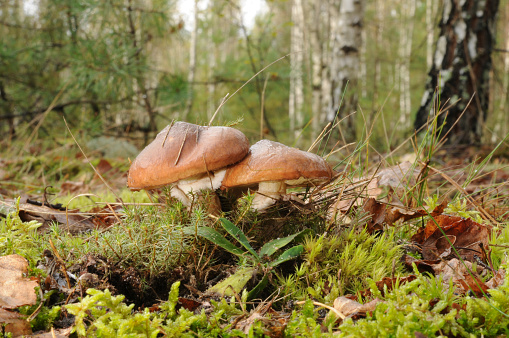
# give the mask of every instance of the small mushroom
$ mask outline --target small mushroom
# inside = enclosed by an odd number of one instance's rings
[[[287,146],[280,143],[268,140],[262,140],[251,146],[249,155],[240,162],[228,168],[222,184],[222,189],[229,189],[241,187],[257,188],[257,192],[253,200],[252,208],[259,211],[263,211],[278,200],[285,194],[287,187],[301,187],[318,185],[330,181],[332,177],[333,171],[326,161],[318,155]]]
[[[226,167],[243,159],[249,151],[249,141],[243,133],[235,129],[227,127],[205,127],[183,122],[176,122],[161,131],[156,137],[134,160],[128,172],[127,185],[132,190],[153,189],[172,184],[171,195],[177,198],[186,206],[190,206],[191,202],[187,194],[192,191],[197,192],[204,189],[217,190],[220,186],[225,174]]]

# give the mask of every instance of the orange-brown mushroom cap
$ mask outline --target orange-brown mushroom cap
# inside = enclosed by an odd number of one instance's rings
[[[205,127],[183,122],[176,122],[161,131],[156,137],[134,160],[129,170],[127,182],[128,187],[133,190],[157,188],[185,179],[215,171],[240,161],[245,157],[249,150],[249,142],[246,136],[238,130],[227,127]]]
[[[276,181],[282,181],[291,186],[305,186],[315,184],[320,184],[329,181],[332,177],[333,171],[327,162],[321,157],[317,155],[284,145],[280,143],[268,140],[261,140],[250,147],[250,153],[240,162],[235,165],[228,168],[222,184],[222,188],[229,188],[241,186],[248,186],[257,184],[261,182]]]

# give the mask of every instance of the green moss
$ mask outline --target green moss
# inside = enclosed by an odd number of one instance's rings
[[[506,274],[505,283],[496,289],[489,290],[490,298],[460,298],[455,296],[452,284],[445,287],[439,277],[428,277],[418,274],[417,279],[395,288],[384,297],[372,282],[371,290],[374,296],[384,300],[384,302],[378,304],[374,312],[367,317],[356,322],[349,318],[340,326],[341,336],[348,337],[407,337],[414,336],[414,332],[419,332],[429,337],[437,335],[471,337],[479,336],[492,337],[509,333],[509,317],[507,313],[509,309],[509,274]]]
[[[33,267],[40,256],[43,250],[40,245],[41,239],[40,235],[37,234],[37,228],[42,225],[37,221],[23,222],[19,216],[19,206],[20,198],[18,197],[16,201],[15,209],[7,214],[5,218],[0,219],[0,256],[8,255],[16,253],[28,259],[30,263],[31,267]]]
[[[358,232],[354,229],[334,236],[308,237],[304,245],[303,263],[298,266],[295,273],[286,278],[280,277],[280,281],[284,293],[298,299],[306,299],[309,295],[320,302],[332,303],[336,297],[368,288],[367,279],[379,280],[394,273],[402,273],[402,267],[399,261],[401,252],[396,242],[393,228],[380,236],[370,235],[364,230]]]

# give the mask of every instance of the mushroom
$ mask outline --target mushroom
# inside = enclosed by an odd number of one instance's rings
[[[238,130],[227,127],[205,127],[183,122],[175,122],[162,130],[156,137],[136,158],[131,165],[128,173],[127,184],[130,190],[153,189],[172,184],[171,195],[177,198],[186,206],[190,206],[191,202],[187,194],[192,191],[197,192],[204,189],[215,190],[219,188],[224,177],[226,167],[243,159],[249,151],[249,142],[246,136]]]
[[[261,140],[250,147],[250,153],[240,162],[228,168],[222,184],[222,189],[229,189],[241,187],[258,187],[251,208],[262,212],[285,194],[287,187],[298,186],[311,186],[321,184],[331,180],[333,171],[326,161],[318,155],[287,146],[280,143],[268,140]]]

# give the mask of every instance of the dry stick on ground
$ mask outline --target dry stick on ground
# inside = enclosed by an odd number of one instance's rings
[[[330,310],[343,320],[347,317],[341,313],[341,312],[334,308],[325,304],[319,302],[313,301],[313,305],[329,309]],[[303,304],[307,301],[299,301],[294,304],[301,305]]]
[[[65,278],[69,289],[71,289],[72,288],[67,272],[64,261],[59,254],[51,239],[49,239],[49,242],[53,252],[60,266],[64,273]]]

